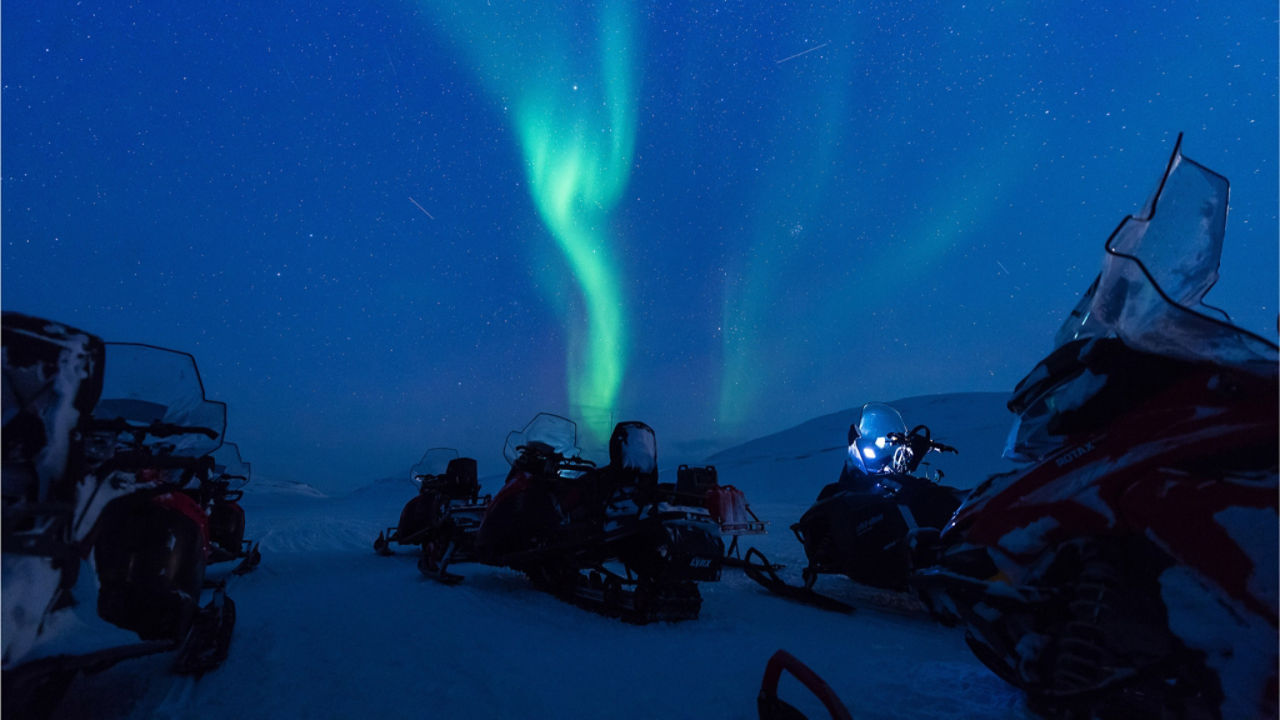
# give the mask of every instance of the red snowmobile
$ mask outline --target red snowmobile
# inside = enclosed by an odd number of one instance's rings
[[[407,503],[401,513],[398,525],[382,532],[374,542],[374,549],[381,555],[392,555],[391,543],[420,547],[419,567],[425,575],[449,584],[460,583],[462,576],[447,572],[449,563],[475,561],[474,538],[490,499],[488,495],[481,497],[476,460],[459,456],[457,450],[446,448],[434,448],[426,451],[422,459],[410,469],[410,478],[419,488],[418,494]]]
[[[1026,469],[990,478],[972,491],[943,533],[936,565],[913,577],[942,620],[963,623],[971,650],[998,675],[1026,692],[1032,707],[1058,718],[1259,718],[1277,715],[1278,411],[1277,346],[1230,323],[1225,314],[1201,302],[1216,280],[1226,221],[1228,180],[1182,155],[1180,137],[1158,188],[1140,216],[1126,218],[1108,238],[1102,271],[1058,333],[1055,349],[1018,384],[1008,405],[1017,416],[1005,455],[1031,463]]]
[[[696,618],[702,605],[696,582],[718,580],[724,548],[717,525],[704,508],[670,504],[657,489],[656,439],[652,429],[642,422],[621,422],[615,427],[609,445],[610,464],[600,468],[578,457],[575,425],[565,418],[543,413],[535,417],[523,431],[509,434],[505,449],[511,468],[503,488],[495,495],[475,535],[475,552],[482,562],[516,569],[527,574],[537,586],[565,600],[600,613],[637,623]]]
[[[183,488],[211,467],[210,452],[217,448],[225,428],[226,405],[206,400],[192,356],[149,346],[107,343],[83,331],[45,320],[6,311],[3,317],[4,424],[3,435],[3,698],[5,715],[39,716],[51,712],[77,673],[95,671],[132,657],[178,650],[173,669],[185,673],[204,673],[225,659],[234,620],[234,603],[204,578],[210,540],[208,515]],[[200,607],[201,590],[213,590],[209,604]]]

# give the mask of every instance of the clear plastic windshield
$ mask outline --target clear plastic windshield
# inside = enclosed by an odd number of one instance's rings
[[[889,442],[888,437],[890,433],[905,435],[908,430],[900,413],[893,407],[883,403],[868,403],[863,406],[857,428],[858,436],[848,451],[868,474],[880,474],[890,471],[895,450],[895,446]]]
[[[227,481],[230,489],[240,489],[247,485],[251,477],[251,465],[242,459],[237,444],[227,442],[221,445],[212,455],[214,461],[213,478]]]
[[[1101,273],[1056,335],[1056,347],[1077,339],[1096,337],[1117,337],[1132,348],[1179,359],[1245,366],[1274,366],[1277,361],[1277,345],[1231,324],[1225,313],[1202,302],[1217,280],[1227,218],[1229,180],[1180,154],[1181,138],[1160,184],[1140,215],[1126,218],[1108,240]]]
[[[431,475],[444,475],[450,461],[459,457],[459,453],[456,449],[448,448],[432,448],[427,450],[419,461],[410,468],[410,480],[414,482],[421,482],[422,476]]]
[[[158,422],[192,430],[163,436],[147,435],[143,443],[157,453],[188,457],[198,457],[216,450],[221,444],[226,425],[226,407],[224,403],[207,400],[194,358],[189,354],[151,346],[125,343],[105,343],[103,391],[93,413],[95,419],[104,421],[121,420],[142,427]],[[201,431],[213,431],[214,438]]]
[[[1225,313],[1202,302],[1216,282],[1225,233],[1229,190],[1228,179],[1181,155],[1181,137],[1163,176],[1140,216],[1128,216],[1109,237],[1100,274],[1056,334],[1055,351],[1020,382],[1010,407],[1022,406],[1010,434],[1004,456],[1019,460],[1035,460],[1057,447],[1062,439],[1049,432],[1050,420],[1082,407],[1109,386],[1107,377],[1069,361],[1079,353],[1089,353],[1091,343],[1080,343],[1076,351],[1066,345],[1081,340],[1119,339],[1128,348],[1180,360],[1238,367],[1261,373],[1276,373],[1278,357],[1276,344],[1232,324]]]
[[[577,457],[580,453],[577,443],[576,423],[564,417],[548,413],[538,413],[522,430],[509,433],[504,448],[504,457],[512,464],[520,454],[517,447],[533,442],[541,442],[547,444],[564,457]]]

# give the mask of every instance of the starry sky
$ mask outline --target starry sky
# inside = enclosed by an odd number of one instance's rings
[[[502,471],[502,439],[542,409],[577,418],[589,452],[615,420],[643,419],[656,429],[663,466],[862,402],[944,392],[1010,389],[1047,350],[1057,327],[1096,273],[1107,234],[1152,193],[1180,131],[1186,155],[1230,177],[1232,196],[1221,282],[1209,298],[1245,327],[1274,339],[1277,325],[1277,10],[1274,2],[709,2],[526,3],[509,0],[268,3],[3,2],[1,37],[2,307],[71,323],[111,340],[152,343],[194,353],[210,397],[229,403],[228,433],[260,476],[305,481],[333,493],[406,471],[428,446],[450,446],[479,459],[482,475]]]

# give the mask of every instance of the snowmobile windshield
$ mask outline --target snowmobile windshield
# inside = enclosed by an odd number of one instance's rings
[[[158,454],[197,458],[216,450],[221,444],[226,425],[226,404],[205,399],[203,385],[193,357],[189,354],[147,345],[123,343],[106,343],[102,394],[92,413],[95,420],[108,421],[122,420],[133,426],[144,427],[157,423],[175,426],[180,431],[158,435],[146,435],[142,444]]]
[[[1004,456],[1018,460],[1036,460],[1061,444],[1047,431],[1051,418],[1082,407],[1107,387],[1107,376],[1082,369],[1077,359],[1100,353],[1097,343],[1117,340],[1131,349],[1178,360],[1233,366],[1259,373],[1275,374],[1279,357],[1276,344],[1232,324],[1225,313],[1202,302],[1217,280],[1226,224],[1229,180],[1181,154],[1181,135],[1160,182],[1140,215],[1126,217],[1107,239],[1101,272],[1055,336],[1055,350],[1020,382],[1009,407],[1021,410],[1009,436]]]
[[[446,473],[449,462],[459,457],[459,452],[452,448],[432,448],[427,450],[419,461],[410,468],[410,480],[416,483],[421,483],[423,476],[442,475]]]
[[[521,431],[512,431],[507,437],[504,449],[504,456],[509,464],[514,464],[515,460],[520,454],[518,448],[532,442],[543,442],[565,458],[579,457],[580,451],[576,443],[576,423],[561,416],[548,413],[539,413]]]
[[[213,477],[227,481],[229,489],[238,490],[247,485],[251,476],[251,464],[243,460],[236,444],[227,442],[222,444],[212,455],[214,462]]]
[[[1116,337],[1134,349],[1185,360],[1273,370],[1278,358],[1276,344],[1232,324],[1226,313],[1202,302],[1217,280],[1227,218],[1229,187],[1228,179],[1182,155],[1180,136],[1161,182],[1139,216],[1126,217],[1107,240],[1101,273],[1057,333],[1055,348],[1078,339]]]
[[[895,449],[888,439],[890,433],[906,434],[907,429],[901,414],[892,406],[882,403],[869,403],[863,406],[859,420],[856,425],[857,436],[849,446],[850,457],[869,474],[882,474],[890,471]]]

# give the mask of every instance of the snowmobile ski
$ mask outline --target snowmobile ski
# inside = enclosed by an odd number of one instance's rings
[[[227,658],[236,616],[235,604],[225,593],[225,582],[214,586],[213,598],[210,603],[199,610],[178,652],[173,669],[178,674],[199,676],[217,667]]]
[[[759,550],[753,547],[747,551],[743,560],[745,573],[753,580],[771,592],[783,597],[826,610],[847,614],[851,614],[856,610],[853,606],[840,600],[819,593],[807,586],[791,585],[778,576],[775,568]]]
[[[431,545],[424,546],[418,561],[418,567],[424,576],[447,585],[457,585],[465,579],[463,575],[448,571],[448,565],[452,561],[456,547],[455,543],[451,541],[438,560],[432,558]]]
[[[242,576],[255,569],[261,563],[261,554],[259,548],[259,543],[255,542],[248,550],[239,564],[231,571],[233,575]]]

